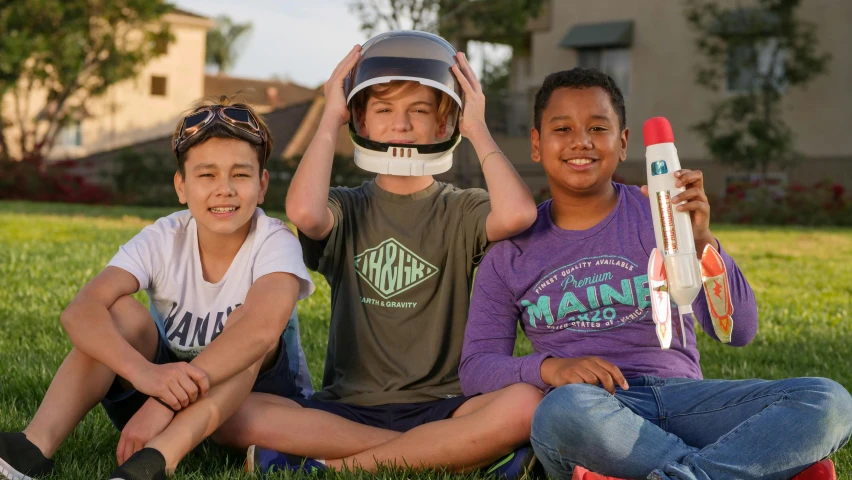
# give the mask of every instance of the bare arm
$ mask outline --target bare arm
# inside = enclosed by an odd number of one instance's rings
[[[75,347],[109,368],[118,375],[127,380],[140,392],[159,398],[177,410],[195,401],[199,395],[205,395],[209,386],[205,372],[183,362],[166,365],[153,365],[127,341],[118,329],[109,311],[117,299],[134,293],[140,288],[136,277],[121,268],[108,266],[97,276],[84,286],[61,315],[61,322]]]
[[[344,80],[359,58],[361,48],[357,45],[339,64],[325,85],[326,104],[320,124],[316,133],[300,162],[292,180],[286,198],[286,213],[288,217],[301,232],[313,240],[323,240],[328,236],[334,225],[334,217],[328,206],[328,197],[333,160],[338,134],[341,126],[348,122],[349,116],[343,89]]]
[[[115,373],[128,380],[132,379],[135,372],[147,366],[150,362],[140,353],[122,336],[111,317],[109,310],[120,297],[134,294],[139,288],[139,283],[133,275],[120,268],[109,266],[85,285],[62,313],[60,319],[74,346],[84,353],[110,368]]]
[[[276,272],[262,276],[252,284],[246,296],[245,303],[233,311],[227,320],[225,330],[190,363],[207,373],[211,387],[222,383],[255,364],[276,347],[297,301],[300,287],[298,278],[291,273]]]
[[[508,238],[523,231],[535,222],[537,213],[535,203],[529,190],[507,158],[502,154],[487,128],[484,117],[485,97],[479,82],[463,54],[458,54],[459,65],[452,67],[465,93],[465,105],[460,127],[462,134],[470,140],[478,156],[490,195],[491,211],[486,220],[486,233],[489,241],[493,242]]]

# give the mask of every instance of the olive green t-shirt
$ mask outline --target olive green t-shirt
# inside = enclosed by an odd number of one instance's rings
[[[331,288],[331,314],[328,347],[322,388],[313,399],[369,406],[385,404],[426,402],[461,395],[458,373],[474,268],[487,247],[486,218],[491,211],[487,191],[480,189],[460,189],[437,181],[425,190],[408,195],[398,195],[383,190],[372,181],[355,188],[330,188],[328,205],[334,216],[334,225],[327,239],[319,242],[300,234],[306,265],[324,275]]]

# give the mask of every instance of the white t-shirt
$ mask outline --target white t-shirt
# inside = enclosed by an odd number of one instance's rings
[[[144,229],[120,249],[108,264],[127,271],[137,278],[141,290],[145,290],[150,299],[150,310],[162,337],[167,343],[169,348],[178,358],[190,360],[196,356],[220,334],[231,312],[245,301],[248,290],[257,279],[267,274],[278,272],[290,273],[298,277],[300,285],[299,300],[309,296],[315,288],[303,262],[301,248],[297,238],[282,221],[267,216],[258,207],[253,216],[249,234],[224,276],[215,284],[203,280],[196,223],[189,210],[180,211],[158,220]],[[303,358],[304,354],[299,343],[299,356]]]

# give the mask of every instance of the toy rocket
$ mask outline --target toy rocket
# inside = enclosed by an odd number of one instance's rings
[[[707,245],[702,253],[701,264],[697,257],[689,212],[679,212],[670,199],[685,190],[675,187],[674,173],[681,169],[670,124],[665,117],[655,117],[646,121],[643,127],[643,133],[646,150],[647,181],[657,247],[651,253],[648,268],[648,275],[652,312],[658,338],[663,349],[670,348],[672,336],[671,302],[676,303],[680,319],[681,344],[686,347],[686,332],[684,326],[684,315],[693,313],[692,303],[703,287],[708,302],[715,332],[722,342],[730,342],[732,307],[726,269],[719,253],[711,246]]]

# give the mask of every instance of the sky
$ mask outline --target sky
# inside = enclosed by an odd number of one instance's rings
[[[172,0],[177,7],[194,13],[211,17],[227,15],[236,23],[252,22],[253,28],[233,68],[228,74],[233,76],[268,79],[275,76],[309,87],[318,86],[326,80],[338,63],[355,44],[362,44],[369,38],[360,30],[358,18],[348,10],[349,0]],[[477,72],[481,71],[481,45],[471,45],[468,56]],[[508,49],[489,49],[490,55],[497,56],[510,55]]]

